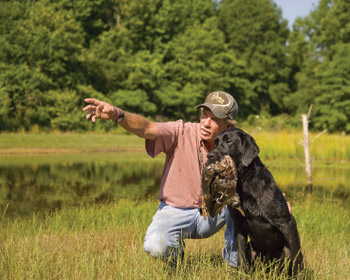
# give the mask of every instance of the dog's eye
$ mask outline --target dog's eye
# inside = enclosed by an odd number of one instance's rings
[[[214,144],[215,147],[219,145],[218,144],[219,140],[217,139],[215,139]]]

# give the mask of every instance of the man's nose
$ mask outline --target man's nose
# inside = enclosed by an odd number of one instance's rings
[[[204,119],[204,124],[206,127],[210,127],[210,118],[208,117]]]

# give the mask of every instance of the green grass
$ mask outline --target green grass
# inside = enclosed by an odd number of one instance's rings
[[[50,154],[92,152],[112,152],[131,151],[144,152],[144,140],[133,135],[121,134],[77,134],[73,133],[55,134],[12,134],[4,133],[0,135],[0,154],[4,155],[29,154]],[[304,165],[304,153],[303,146],[298,143],[303,139],[302,133],[293,131],[266,132],[248,131],[252,134],[260,148],[262,160],[274,160],[283,159],[286,165],[294,164]],[[316,140],[310,145],[310,149],[313,165],[328,165],[330,164],[350,166],[350,136],[337,134],[324,134],[315,139],[316,134],[310,134],[310,141]]]
[[[304,146],[300,144],[303,140],[303,136],[301,132],[296,132],[280,131],[278,132],[253,132],[251,133],[260,148],[261,154],[261,158],[265,158],[266,160],[285,159],[295,160],[304,163]],[[323,134],[317,138],[315,134],[311,133],[309,136],[310,146],[310,155],[314,163],[321,162],[328,162],[349,163],[350,159],[350,136],[337,134]]]
[[[61,210],[53,213],[35,214],[30,218],[8,219],[5,212],[0,214],[0,279],[235,279],[285,279],[273,270],[267,272],[265,266],[258,266],[256,270],[245,273],[240,270],[233,270],[222,261],[221,250],[224,244],[223,230],[211,238],[200,240],[187,240],[184,263],[176,269],[169,268],[165,262],[151,258],[143,250],[143,238],[157,206],[157,201],[153,200],[140,201],[121,200],[99,205],[83,205],[79,207],[64,206]],[[292,199],[293,213],[297,220],[303,252],[308,269],[303,278],[314,279],[350,279],[350,211],[348,205],[328,197],[307,197],[299,191]],[[70,160],[107,160],[118,157],[122,160],[135,160],[135,151],[139,154],[144,152],[144,141],[137,137],[129,135],[99,134],[0,134],[0,164],[21,164],[25,161],[61,161],[63,153],[69,154]],[[302,134],[283,131],[276,133],[251,131],[260,148],[262,161],[268,161],[270,166],[283,165],[292,166],[303,165],[303,147],[297,143],[302,139]],[[349,168],[350,154],[350,136],[324,134],[311,145],[311,153],[314,166],[333,166]],[[148,159],[146,155],[142,159]]]
[[[264,266],[258,266],[256,270],[245,273],[240,270],[236,271],[227,266],[221,258],[221,250],[224,240],[222,230],[211,238],[200,240],[186,240],[185,258],[183,265],[173,269],[169,268],[164,261],[154,259],[145,253],[142,248],[145,232],[157,207],[157,202],[148,200],[141,203],[126,200],[100,205],[81,206],[76,208],[68,207],[56,212],[36,215],[29,219],[6,220],[3,216],[0,226],[0,279],[7,279],[239,279],[286,279],[274,271],[266,272]],[[293,212],[298,224],[303,252],[308,269],[306,273],[310,279],[350,279],[350,230],[349,211],[336,204],[306,198],[293,202]]]
[[[4,133],[0,135],[0,148],[3,149],[39,149],[66,149],[80,151],[107,150],[111,149],[114,150],[140,147],[144,146],[144,140],[133,135],[121,134],[116,135],[114,134],[81,134],[71,133],[49,134],[16,134]]]

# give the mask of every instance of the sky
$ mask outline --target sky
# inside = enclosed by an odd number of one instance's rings
[[[303,17],[308,15],[312,9],[313,9],[318,5],[319,1],[320,0],[273,0],[277,5],[279,7],[282,9],[282,17],[287,20],[288,20],[289,27],[292,27],[294,20],[298,17]]]

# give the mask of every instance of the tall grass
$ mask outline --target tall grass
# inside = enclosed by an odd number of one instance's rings
[[[98,151],[111,149],[116,151],[121,148],[125,149],[129,148],[144,147],[144,140],[133,135],[121,134],[116,135],[114,134],[82,134],[72,133],[50,134],[20,134],[2,133],[0,136],[0,149],[17,149],[19,152],[22,149],[56,149],[60,151],[67,149],[75,151],[98,150]]]
[[[264,131],[260,132],[252,131],[251,134],[255,139],[261,151],[261,157],[268,160],[281,159],[290,159],[302,162],[304,161],[304,147],[301,143],[303,140],[303,134],[300,132],[290,132],[286,131],[272,132]],[[350,136],[341,135],[339,134],[328,134],[326,133],[319,136],[313,133],[309,134],[310,144],[310,154],[314,163],[319,162],[328,162],[343,161],[350,162]]]
[[[7,279],[238,279],[286,279],[285,275],[278,275],[275,270],[266,271],[266,267],[260,266],[250,271],[235,270],[226,265],[220,256],[223,245],[223,230],[211,238],[200,240],[187,240],[183,265],[172,268],[163,261],[153,259],[142,250],[144,234],[157,206],[157,201],[136,202],[124,200],[103,205],[80,206],[76,208],[68,207],[54,213],[34,214],[31,219],[8,220],[3,217],[0,227],[0,279]],[[345,209],[336,204],[319,201],[312,199],[293,201],[293,211],[298,223],[302,247],[308,269],[302,278],[315,279],[350,279],[350,232],[349,209]]]
[[[93,151],[100,152],[140,151],[144,151],[144,140],[133,135],[97,134],[0,134],[0,152],[2,155],[25,154],[43,154],[73,152],[89,152]],[[275,160],[279,159],[290,160],[303,164],[304,153],[303,146],[299,144],[303,137],[301,132],[283,130],[278,132],[258,131],[249,131],[256,141],[261,151],[261,157],[265,160]],[[337,134],[328,134],[326,133],[315,139],[317,135],[310,133],[310,139],[311,143],[310,147],[310,151],[313,162],[316,164],[320,162],[350,162],[350,136]]]
[[[8,219],[5,212],[0,214],[0,279],[231,279],[284,279],[284,276],[261,265],[254,270],[246,272],[230,268],[223,262],[221,255],[224,239],[222,230],[213,237],[202,240],[186,240],[185,260],[182,265],[171,269],[165,262],[151,258],[142,249],[144,235],[157,206],[157,201],[140,201],[120,200],[100,205],[82,205],[78,207],[65,206],[59,211],[42,214],[33,214],[31,218]],[[350,279],[350,211],[349,206],[334,199],[320,199],[320,197],[304,197],[302,191],[294,194],[293,213],[297,220],[303,252],[308,269],[302,278],[315,279]],[[11,161],[24,163],[24,157],[14,157],[13,155],[32,155],[26,159],[30,161],[36,160],[31,156],[38,154],[50,160],[59,160],[62,152],[76,153],[76,160],[81,160],[83,156],[95,159],[102,154],[96,153],[92,155],[83,152],[107,152],[110,157],[121,156],[120,151],[132,151],[127,155],[132,159],[134,150],[143,151],[144,141],[132,135],[71,134],[0,134],[0,163],[4,164]],[[303,165],[303,147],[297,143],[302,139],[302,134],[283,131],[277,133],[250,131],[261,149],[261,160],[278,161],[278,165],[288,164]],[[311,143],[311,155],[315,165],[321,163],[326,164],[335,162],[349,169],[350,153],[350,136],[324,134]],[[311,134],[311,140],[317,135]],[[102,158],[108,160],[105,153]]]

